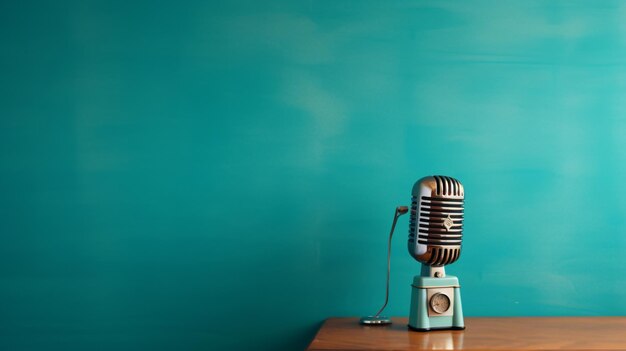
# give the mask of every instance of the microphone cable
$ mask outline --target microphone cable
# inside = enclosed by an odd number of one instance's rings
[[[408,206],[398,206],[395,210],[394,217],[389,236],[388,240],[387,263],[386,291],[384,304],[377,313],[373,316],[369,316],[361,318],[360,323],[368,325],[384,325],[391,324],[391,319],[387,317],[381,317],[380,315],[386,307],[388,303],[389,294],[390,274],[390,262],[391,248],[392,238],[398,218],[408,212]]]

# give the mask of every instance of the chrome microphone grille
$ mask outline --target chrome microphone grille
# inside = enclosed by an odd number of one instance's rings
[[[460,182],[454,178],[443,176],[432,176],[423,178],[416,183],[413,189],[409,230],[409,238],[408,243],[409,251],[413,257],[419,261],[432,266],[441,266],[453,263],[458,259],[460,255],[464,214],[464,189]]]

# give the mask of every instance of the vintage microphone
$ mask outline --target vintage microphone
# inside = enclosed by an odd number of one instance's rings
[[[456,179],[445,176],[428,176],[417,181],[413,187],[408,244],[409,254],[422,263],[421,274],[413,279],[409,326],[412,330],[423,331],[442,329],[465,329],[464,323],[458,278],[454,276],[446,276],[444,266],[453,263],[460,257],[464,214],[464,186]]]
[[[423,331],[442,329],[465,329],[463,317],[458,279],[453,276],[446,276],[444,266],[453,263],[460,257],[464,214],[464,188],[458,180],[445,176],[428,176],[417,181],[413,186],[408,245],[409,254],[422,263],[421,274],[414,277],[409,322],[409,329]],[[386,297],[384,304],[376,315],[361,318],[360,323],[367,325],[386,325],[391,323],[390,318],[379,316],[387,305],[389,292],[390,259],[391,241],[398,217],[407,212],[407,207],[400,206],[396,208],[388,244]]]

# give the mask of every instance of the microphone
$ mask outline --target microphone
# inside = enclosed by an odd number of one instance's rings
[[[412,202],[410,208],[408,251],[413,258],[422,263],[420,275],[414,276],[412,287],[411,302],[408,327],[413,330],[424,331],[447,329],[465,329],[461,301],[459,280],[454,276],[446,276],[444,266],[454,263],[460,257],[463,232],[464,210],[464,187],[457,179],[446,176],[435,175],[422,178],[415,183],[412,190]],[[406,206],[398,206],[395,211],[388,241],[387,262],[387,276],[385,302],[376,315],[361,318],[360,323],[371,326],[392,324],[391,319],[380,315],[388,304],[390,267],[391,241],[398,218],[409,211]]]
[[[412,190],[412,200],[409,226],[408,251],[413,258],[422,263],[421,274],[413,278],[411,303],[409,319],[409,328],[418,331],[425,331],[445,329],[465,329],[461,301],[459,279],[454,276],[446,276],[444,266],[454,263],[460,257],[463,232],[464,210],[464,187],[457,179],[446,176],[435,175],[422,178],[415,183]]]
[[[446,176],[428,176],[417,181],[413,187],[409,227],[408,250],[412,257],[426,265],[434,267],[441,267],[453,263],[460,257],[464,214],[464,189],[462,184],[456,179]]]

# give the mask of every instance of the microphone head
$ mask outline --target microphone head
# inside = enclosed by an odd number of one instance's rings
[[[454,178],[445,176],[428,176],[417,181],[413,187],[408,244],[409,253],[417,260],[427,265],[438,267],[453,263],[459,258],[461,251],[462,232],[464,212],[464,189],[462,184]]]

